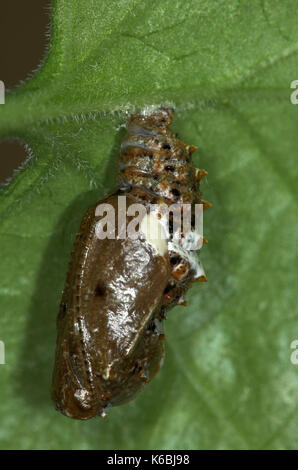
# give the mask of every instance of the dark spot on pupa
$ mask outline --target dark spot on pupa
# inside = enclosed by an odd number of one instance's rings
[[[168,226],[170,235],[171,234],[173,234],[173,215],[171,212],[169,215]]]
[[[170,292],[174,287],[173,285],[169,284],[165,287],[164,292],[164,294],[166,294]]]
[[[171,150],[171,146],[167,143],[166,143],[162,145],[162,148],[165,150]]]
[[[180,191],[178,190],[179,189],[173,188],[171,192],[172,192],[172,193],[175,197],[179,197],[180,195]]]
[[[65,316],[67,311],[67,307],[66,303],[61,303],[60,309],[62,310],[60,310],[61,314],[61,315],[62,320]]]
[[[136,362],[132,372],[133,376],[135,374],[139,374],[141,371],[142,373],[143,367],[137,362]]]
[[[106,293],[106,288],[104,284],[100,282],[98,282],[96,286],[94,291],[94,295],[97,297],[103,297]]]
[[[165,166],[165,170],[168,171],[174,172],[173,171],[176,169],[172,166],[169,165]]]

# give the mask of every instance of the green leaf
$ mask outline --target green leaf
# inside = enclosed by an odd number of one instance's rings
[[[297,78],[298,35],[297,1],[257,0],[244,1],[204,0],[167,0],[152,2],[136,0],[71,0],[54,2],[50,51],[45,63],[34,77],[7,97],[6,104],[0,107],[0,137],[17,136],[25,141],[33,156],[22,171],[0,192],[1,286],[0,340],[5,342],[6,365],[0,365],[0,448],[42,449],[198,449],[250,449],[254,448],[291,449],[297,447],[297,414],[298,366],[291,363],[291,342],[298,338],[296,288],[294,192],[296,188],[298,135],[297,130],[297,108],[290,102],[290,83]],[[199,145],[193,161],[210,173],[202,186],[205,197],[213,203],[213,208],[206,214],[204,227],[209,243],[201,252],[209,283],[194,285],[188,294],[188,308],[178,307],[171,311],[166,326],[166,361],[158,376],[134,402],[111,410],[107,418],[81,422],[70,420],[55,411],[50,399],[50,386],[56,336],[55,321],[73,240],[84,210],[113,188],[119,147],[127,115],[147,107],[172,104],[177,110],[172,128],[188,143]]]

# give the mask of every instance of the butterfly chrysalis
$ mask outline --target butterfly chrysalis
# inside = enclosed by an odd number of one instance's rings
[[[173,109],[161,108],[150,114],[132,115],[127,124],[127,133],[121,145],[117,186],[113,192],[90,208],[84,216],[75,241],[57,321],[58,333],[52,391],[52,395],[57,409],[67,416],[79,419],[87,419],[99,415],[104,416],[108,407],[122,404],[132,399],[151,380],[161,367],[164,357],[164,338],[162,324],[168,310],[177,304],[184,304],[185,293],[195,279],[203,282],[206,278],[198,257],[198,250],[189,249],[189,233],[194,239],[195,231],[195,206],[202,205],[207,209],[210,204],[202,200],[198,185],[207,172],[195,168],[190,157],[197,147],[186,145],[169,128],[173,115]],[[140,203],[145,211],[139,225],[139,237],[123,236],[123,230],[132,222],[133,206]],[[115,217],[115,224],[110,233],[116,236],[103,237],[99,229],[103,214],[102,207],[108,208]],[[187,205],[190,209],[190,229],[187,235],[183,225],[174,230],[176,219]],[[126,209],[124,224],[119,221],[120,210],[124,200]],[[164,208],[169,208],[174,204],[177,209],[176,214],[169,212],[166,218]],[[164,231],[161,240],[156,234],[159,230]],[[169,223],[165,229],[165,220]],[[154,206],[155,212],[149,211]]]

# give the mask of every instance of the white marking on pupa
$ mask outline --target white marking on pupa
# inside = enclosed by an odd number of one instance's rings
[[[89,405],[90,395],[87,389],[77,389],[74,394],[75,398],[79,401],[80,405],[85,409],[90,409],[90,403]]]
[[[110,409],[112,405],[109,403],[102,409],[101,413],[101,417],[104,418],[107,416],[107,413],[109,409]]]
[[[177,240],[173,240],[168,243],[168,250],[176,253],[189,263],[190,267],[195,271],[194,279],[198,278],[203,275],[205,276],[205,272],[201,262],[200,262],[198,253],[196,251],[188,250],[184,249],[181,245]]]
[[[156,333],[160,335],[163,334],[163,326],[161,321],[156,318],[154,320],[154,325]]]
[[[104,380],[108,380],[110,375],[111,365],[108,365],[105,369],[103,374],[102,375],[102,376]]]
[[[168,246],[166,233],[162,224],[155,213],[151,212],[150,213],[145,215],[145,216],[142,220],[140,227],[140,231],[144,234],[146,242],[150,244],[154,248],[158,255],[162,256],[166,254]]]

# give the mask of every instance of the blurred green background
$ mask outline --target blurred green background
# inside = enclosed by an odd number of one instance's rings
[[[1,281],[0,340],[5,343],[6,364],[0,366],[0,448],[9,449],[297,449],[297,412],[298,366],[291,362],[291,342],[298,338],[296,287],[297,281],[295,196],[297,169],[296,161],[298,144],[297,119],[298,107],[291,103],[291,82],[298,78],[298,6],[295,0],[276,1],[168,0],[151,2],[132,0],[71,0],[64,2],[56,0],[53,5],[50,51],[44,64],[33,78],[7,95],[6,104],[0,106],[0,139],[16,136],[25,142],[30,159],[10,184],[1,188],[0,201]],[[199,146],[193,157],[195,165],[210,172],[202,184],[203,196],[214,204],[204,217],[204,234],[209,241],[200,254],[208,277],[208,283],[194,285],[187,294],[188,308],[178,307],[170,312],[166,325],[166,360],[159,374],[135,401],[110,411],[106,419],[97,418],[86,422],[73,421],[56,412],[49,397],[56,337],[55,322],[73,240],[85,210],[113,188],[123,127],[129,114],[148,107],[169,104],[177,109],[172,127],[184,141]]]

